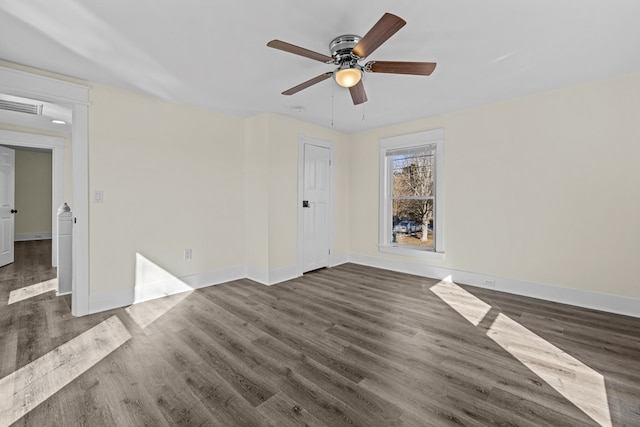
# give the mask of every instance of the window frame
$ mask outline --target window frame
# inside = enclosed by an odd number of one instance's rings
[[[422,256],[434,259],[444,259],[444,217],[443,213],[444,187],[443,171],[444,129],[435,129],[414,133],[379,139],[379,170],[380,174],[379,191],[379,215],[378,246],[379,252],[413,256]],[[434,207],[434,248],[413,247],[406,245],[391,244],[392,208],[392,191],[391,172],[387,156],[387,152],[402,149],[409,149],[427,145],[435,143],[435,172],[434,176],[435,182]]]

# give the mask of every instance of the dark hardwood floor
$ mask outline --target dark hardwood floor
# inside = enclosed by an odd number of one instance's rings
[[[50,241],[16,243],[16,263],[0,269],[0,425],[35,426],[269,426],[445,426],[449,425],[550,426],[640,426],[640,319],[594,311],[351,264],[314,272],[295,280],[267,287],[245,279],[80,318],[70,316],[70,297],[58,297],[51,291],[32,296],[19,289],[47,290],[46,283],[56,275],[50,264]]]

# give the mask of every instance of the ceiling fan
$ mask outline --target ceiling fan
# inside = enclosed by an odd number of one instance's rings
[[[268,47],[274,48],[329,64],[338,65],[334,71],[324,73],[282,92],[283,95],[291,95],[327,79],[332,75],[340,86],[349,88],[354,105],[361,104],[368,101],[362,80],[362,72],[420,75],[429,76],[435,69],[436,63],[428,62],[372,61],[367,62],[364,66],[359,64],[361,60],[368,56],[406,24],[402,18],[386,12],[382,17],[369,31],[364,37],[351,34],[342,35],[335,38],[329,44],[330,56],[319,53],[291,44],[278,40],[273,40],[267,43]]]

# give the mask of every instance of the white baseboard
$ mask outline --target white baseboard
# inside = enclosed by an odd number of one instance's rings
[[[390,259],[358,254],[350,254],[349,261],[353,263],[432,278],[441,280],[447,278],[456,283],[465,284],[478,287],[560,303],[630,316],[640,318],[640,299],[577,289],[550,285],[516,279],[499,277],[445,268],[417,264]],[[493,281],[495,286],[486,286],[484,281]]]
[[[14,235],[14,241],[22,241],[43,240],[48,240],[52,239],[52,233],[50,232],[43,232],[39,233],[19,233]]]
[[[457,283],[566,304],[636,317],[640,319],[640,299],[616,295],[556,286],[516,279],[493,276],[458,270],[412,263],[391,259],[358,254],[351,254],[347,256],[333,257],[331,267],[348,262],[442,280],[447,279]],[[268,286],[283,282],[298,277],[297,266],[293,266],[271,271],[241,266],[237,266],[229,269],[214,271],[171,279],[144,285],[136,289],[132,288],[90,295],[90,313],[98,312],[126,306],[136,303],[235,280],[246,278]],[[494,286],[485,285],[486,281],[494,282]]]
[[[198,289],[204,287],[233,281],[245,278],[244,270],[244,266],[238,266],[227,269],[214,271],[182,277],[181,279],[187,284],[194,289]]]
[[[89,295],[89,312],[86,314],[91,314],[131,305],[135,302],[135,295],[134,288],[128,288],[126,289],[121,289],[108,292],[92,294]]]
[[[245,278],[249,279],[258,283],[265,285],[269,285],[269,274],[268,270],[261,269],[249,266],[247,266],[245,270]]]
[[[94,313],[131,305],[137,303],[163,297],[193,290],[208,286],[214,285],[244,278],[244,267],[240,266],[227,269],[207,272],[178,278],[173,278],[152,283],[147,283],[139,287],[123,289],[105,293],[90,294],[89,301],[89,313]]]
[[[331,255],[330,259],[330,263],[329,265],[330,267],[334,267],[339,265],[344,264],[349,262],[349,254],[345,253],[341,254]]]
[[[298,268],[294,265],[295,266],[283,268],[271,271],[269,277],[269,285],[272,285],[290,280],[299,277],[298,272]]]
[[[246,278],[262,284],[269,286],[289,280],[293,279],[299,276],[297,270],[297,266],[293,266],[269,271],[248,267],[246,270]]]

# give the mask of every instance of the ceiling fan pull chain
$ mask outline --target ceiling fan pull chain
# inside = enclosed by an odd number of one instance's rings
[[[364,122],[366,121],[365,114],[365,102],[362,102],[362,117],[361,121]],[[364,79],[363,80],[364,82]]]
[[[333,129],[334,125],[334,88],[332,84],[331,86],[331,126]]]
[[[361,121],[364,122],[366,121],[365,114],[365,105],[363,102],[362,107],[362,117]]]

